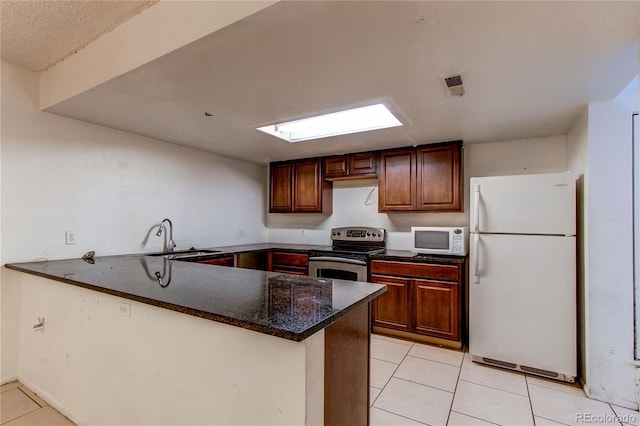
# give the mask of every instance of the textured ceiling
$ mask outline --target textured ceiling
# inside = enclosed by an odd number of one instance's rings
[[[567,133],[585,104],[614,98],[638,73],[638,2],[558,1],[439,2],[433,1],[283,1],[47,109],[51,112],[150,137],[258,163],[461,139],[467,144],[541,137]],[[292,144],[255,130],[257,126],[375,102],[384,101],[397,113],[403,127],[326,138]],[[462,72],[465,89],[464,97],[447,97],[441,77]]]
[[[541,137],[567,133],[584,105],[613,98],[638,74],[638,40],[640,1],[469,1],[282,1],[80,94],[47,108],[49,112],[256,163],[461,139],[467,144]],[[0,1],[2,20],[2,59],[32,70],[42,69],[76,51],[154,2],[90,1]],[[401,127],[291,144],[254,130],[256,126],[374,102],[385,101],[405,124]],[[465,89],[464,97],[447,97],[441,77],[462,72]]]
[[[2,60],[32,71],[42,71],[67,57],[135,15],[158,1],[63,1],[59,0],[45,1],[12,1],[2,0],[0,3],[1,49],[0,53]]]

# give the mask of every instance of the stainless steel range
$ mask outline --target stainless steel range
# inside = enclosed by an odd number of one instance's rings
[[[341,228],[333,228],[331,232],[332,246],[325,249],[313,250],[309,251],[309,276],[360,281],[367,281],[368,273],[369,255],[385,251],[386,233],[385,229],[368,227],[343,227]]]

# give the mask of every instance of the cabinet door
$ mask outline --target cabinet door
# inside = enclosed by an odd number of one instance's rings
[[[331,179],[332,178],[340,178],[347,177],[348,173],[347,164],[347,155],[339,155],[335,156],[327,157],[323,158],[323,178]]]
[[[414,148],[402,149],[385,151],[380,154],[379,169],[379,211],[383,212],[388,211],[410,211],[416,209],[416,152]]]
[[[411,297],[410,290],[411,279],[378,275],[371,274],[370,282],[383,284],[387,284],[387,292],[386,292],[372,301],[372,321],[374,326],[389,328],[405,331],[411,331],[410,302]]]
[[[455,283],[418,279],[412,281],[413,293],[412,319],[414,331],[421,334],[455,340],[460,340],[460,323],[461,319],[459,286]]]
[[[417,149],[417,209],[428,211],[462,211],[461,182],[461,148],[458,142],[421,147]]]
[[[273,213],[292,212],[292,188],[293,166],[293,162],[286,162],[282,163],[272,163],[270,166],[270,201],[269,212]]]
[[[319,213],[323,212],[327,213],[330,209],[331,201],[330,191],[331,183],[323,180],[321,174],[320,164],[321,162],[319,158],[303,160],[297,160],[294,162],[293,177],[293,212],[310,212]],[[325,208],[323,211],[323,201],[325,202]],[[325,196],[323,200],[323,193]]]
[[[377,176],[377,157],[375,152],[364,152],[360,153],[348,154],[348,175],[354,177],[358,177]]]

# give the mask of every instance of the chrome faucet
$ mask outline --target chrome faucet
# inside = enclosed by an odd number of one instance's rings
[[[164,219],[163,219],[156,234],[156,236],[161,236],[162,232],[165,223],[166,221],[169,225],[169,238],[168,245],[167,247],[169,252],[173,252],[173,250],[176,246],[175,242],[173,240],[173,228],[171,220],[167,218],[166,218]]]

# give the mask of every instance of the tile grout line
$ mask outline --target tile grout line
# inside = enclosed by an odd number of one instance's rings
[[[407,351],[407,352],[403,357],[401,361],[397,364],[396,365],[396,367],[389,378],[385,383],[381,392],[382,393],[388,384],[391,379],[392,378],[396,377],[394,376],[397,371],[399,367],[406,358],[407,356],[414,344],[412,342],[412,344]],[[386,361],[384,362],[388,362],[390,361]],[[396,364],[395,363],[391,363],[394,364]]]
[[[527,395],[520,394],[518,393],[503,389],[491,386],[484,384],[478,383],[463,379],[459,379],[459,381],[464,381],[462,382],[473,384],[475,385],[484,387],[502,392],[509,393],[509,394],[518,396],[530,399],[528,389],[527,387]]]
[[[543,419],[556,423],[566,426],[572,426],[565,423],[561,422],[557,420],[551,419],[547,417],[541,416],[536,416],[538,417],[542,419]],[[535,422],[535,417],[534,420]]]
[[[36,403],[36,405],[38,405],[38,408],[35,409],[25,413],[17,417],[11,419],[6,422],[1,423],[4,425],[17,420],[21,418],[31,414],[37,411],[42,409],[43,408],[39,406],[39,404]]]
[[[460,365],[456,365],[440,361],[431,359],[429,358],[425,358],[414,355],[407,354],[405,357],[405,358],[408,356],[413,358],[425,360],[437,363],[444,365],[455,367],[461,369],[462,365],[462,362]]]
[[[548,390],[559,392],[570,395],[578,397],[583,397],[589,399],[584,392],[579,388],[574,388],[579,390],[583,393],[579,395],[573,392],[571,392],[561,389],[549,386],[546,386],[534,383],[531,383],[530,386],[533,386],[541,388]],[[526,377],[532,377],[531,375],[526,375]],[[534,378],[538,378],[538,376],[533,376],[533,379]],[[562,382],[558,382],[558,384],[562,384]],[[527,380],[528,385],[529,387],[529,383]]]
[[[609,408],[614,414],[614,416],[620,426],[624,426],[624,425],[620,417],[618,417],[618,415],[614,408],[613,408],[611,403],[606,403],[609,407]]]
[[[536,417],[534,412],[533,405],[531,397],[531,395],[529,387],[529,377],[526,373],[524,376],[528,400],[531,413],[532,421],[534,426],[536,425],[535,417]]]
[[[382,388],[374,400],[370,402],[369,409],[369,411],[373,408],[375,403],[382,393],[386,387],[386,386],[393,375],[396,371],[400,364],[404,359],[404,356],[400,363],[398,363],[392,374],[382,387]],[[395,364],[391,362],[377,358],[376,358],[372,355],[371,354],[371,359],[375,359],[379,361]],[[413,346],[412,342],[407,351],[407,354]],[[388,342],[392,343],[394,343],[388,340],[387,340]],[[386,339],[379,339],[384,341]]]
[[[435,386],[429,385],[411,380],[398,377],[392,377],[398,380],[400,380],[404,382],[411,383],[421,386],[426,387],[451,394],[453,395],[456,393],[453,391],[447,390],[436,387]]]
[[[32,401],[37,404],[39,408],[43,408],[45,406],[43,405],[42,405],[36,400],[23,390],[19,387],[18,388],[19,390]],[[33,392],[32,390],[31,392]]]
[[[390,381],[394,377],[399,380],[405,380],[394,376],[395,373],[404,360],[409,356],[409,353],[414,346],[416,342],[412,342],[412,343],[400,362],[385,384],[383,388],[376,399],[377,400],[384,390]],[[375,408],[386,412],[391,414],[405,418],[409,420],[415,421],[426,426],[431,426],[428,424],[411,418],[400,414],[377,407]],[[370,407],[370,409],[373,408],[373,403]],[[408,381],[414,383],[414,382]]]
[[[460,379],[461,372],[464,362],[464,353],[460,364],[458,369],[458,373],[455,385],[453,392],[453,397],[452,395],[451,403],[449,407],[449,411],[447,417],[446,424],[448,425],[450,419],[451,413],[453,410],[453,404],[455,399],[456,393]]]
[[[483,422],[498,426],[502,426],[498,423],[495,423],[491,421],[486,420],[478,417],[467,414],[453,410],[450,410],[450,413],[455,413],[468,417],[479,420]]]
[[[422,422],[406,416],[404,415],[398,414],[388,410],[377,407],[372,407],[370,408],[375,408],[377,409],[393,415],[407,419],[427,426],[433,426],[426,423]]]

